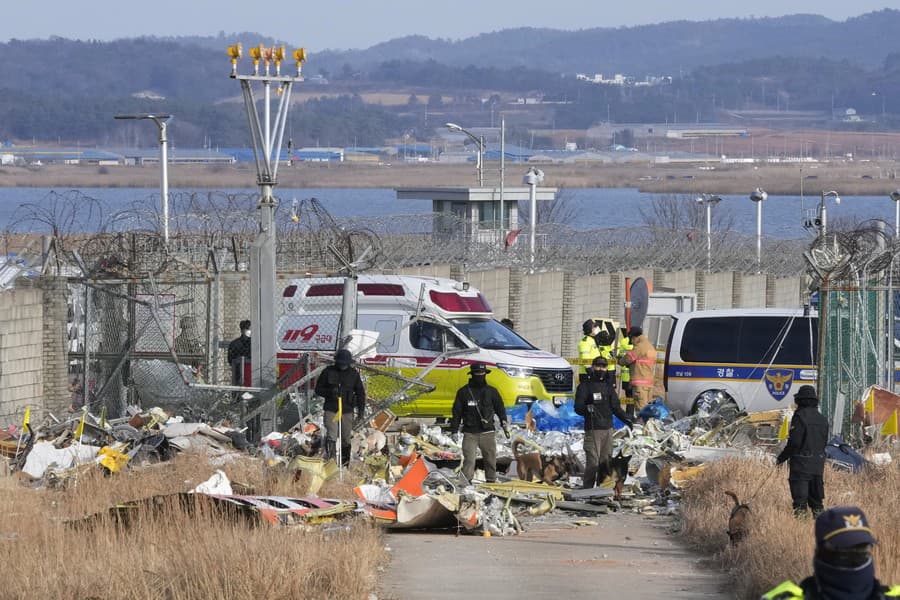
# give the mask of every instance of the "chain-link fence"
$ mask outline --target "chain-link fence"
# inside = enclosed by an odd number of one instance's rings
[[[895,290],[900,281],[895,259],[900,251],[900,243],[886,234],[886,224],[875,222],[850,231],[834,232],[819,238],[811,245],[806,257],[812,279],[819,292],[819,311],[821,338],[819,360],[819,389],[822,411],[838,429],[853,436],[859,432],[849,432],[851,416],[871,385],[893,390],[896,371],[898,296]]]
[[[85,403],[94,410],[104,407],[108,415],[120,415],[128,404],[171,406],[206,417],[235,415],[242,420],[265,412],[274,423],[276,406],[309,410],[312,396],[308,383],[339,343],[341,317],[340,280],[316,280],[317,290],[310,295],[306,273],[388,272],[426,265],[449,264],[466,271],[503,267],[584,274],[652,268],[667,270],[701,269],[795,275],[803,271],[804,242],[763,239],[762,262],[756,263],[756,239],[726,231],[708,236],[695,230],[659,227],[619,228],[586,231],[556,224],[538,225],[535,230],[535,254],[530,253],[528,228],[503,235],[488,224],[463,221],[446,214],[431,214],[335,219],[314,199],[282,205],[278,212],[277,265],[280,279],[275,292],[278,385],[248,401],[231,385],[248,383],[247,367],[235,369],[229,358],[229,345],[239,334],[238,322],[250,317],[249,252],[256,230],[256,194],[211,192],[174,194],[171,199],[170,242],[165,245],[157,233],[159,222],[156,196],[114,213],[105,212],[101,202],[77,192],[53,193],[38,205],[22,205],[5,233],[7,248],[44,233],[43,272],[68,278],[68,366],[73,404]],[[370,396],[378,406],[414,399],[429,390],[427,385],[394,369],[366,371]],[[387,339],[401,324],[360,323]]]

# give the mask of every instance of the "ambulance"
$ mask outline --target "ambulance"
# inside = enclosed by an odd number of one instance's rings
[[[362,275],[357,282],[357,328],[378,335],[374,356],[362,359],[366,365],[388,369],[407,378],[416,377],[440,357],[439,363],[422,378],[434,386],[434,390],[391,410],[399,415],[450,417],[457,390],[468,382],[468,364],[484,361],[490,370],[486,381],[498,390],[506,406],[548,400],[558,405],[572,400],[574,393],[574,375],[571,365],[560,356],[541,350],[496,320],[483,294],[467,283],[448,279],[417,276]],[[283,375],[297,364],[302,353],[313,351],[335,351],[342,307],[344,284],[342,278],[307,278],[293,280],[284,288],[281,309],[276,326],[278,345],[279,374]]]

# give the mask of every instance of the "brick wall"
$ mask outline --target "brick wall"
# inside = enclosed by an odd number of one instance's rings
[[[35,409],[43,409],[44,379],[44,345],[43,290],[25,286],[24,288],[0,292],[0,425],[21,424],[24,408],[29,404]],[[60,336],[65,334],[65,323],[62,324]]]

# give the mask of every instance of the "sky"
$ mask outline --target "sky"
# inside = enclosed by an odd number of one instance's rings
[[[605,2],[597,0],[360,0],[327,0],[320,2],[255,3],[248,0],[156,0],[140,3],[123,0],[3,0],[0,22],[0,40],[56,37],[105,40],[144,35],[211,35],[247,31],[268,35],[311,50],[365,48],[388,39],[415,34],[436,38],[461,39],[482,33],[523,26],[569,29],[628,26],[678,20],[705,20],[718,18],[778,16],[799,13],[820,14],[836,21],[900,4],[897,0],[745,0],[741,2],[714,0],[633,0],[629,2]],[[268,13],[259,10],[268,3],[274,8]]]

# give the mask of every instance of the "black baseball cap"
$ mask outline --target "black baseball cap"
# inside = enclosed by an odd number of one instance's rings
[[[831,548],[843,549],[865,544],[873,544],[877,543],[866,517],[859,507],[845,506],[843,507],[835,507],[825,511],[816,518],[815,529],[816,544],[821,547],[827,543]]]
[[[339,366],[349,366],[352,362],[352,355],[349,350],[345,349],[340,349],[335,353],[334,360],[335,364]]]

